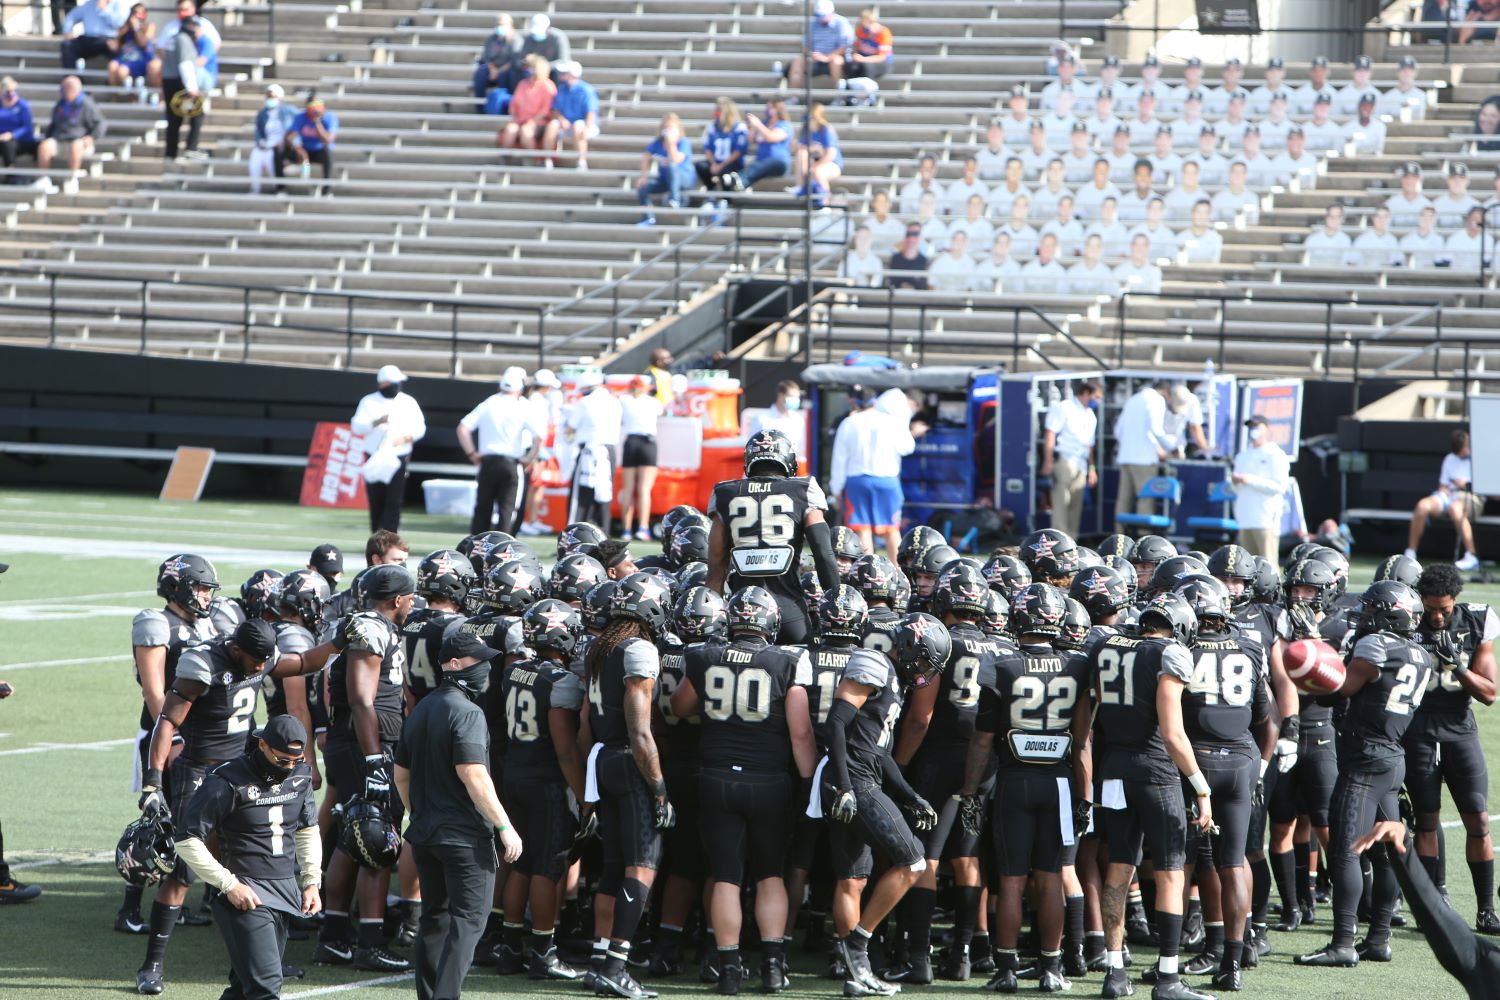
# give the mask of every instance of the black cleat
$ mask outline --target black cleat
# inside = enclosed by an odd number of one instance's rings
[[[288,964],[284,960],[282,963],[282,975],[284,980],[300,980],[305,978],[305,971],[303,968]]]
[[[1216,990],[1227,992],[1240,992],[1243,988],[1243,978],[1239,966],[1227,969],[1220,969],[1210,981],[1210,985]]]
[[[745,975],[745,970],[743,965],[722,965],[717,986],[718,995],[735,996],[739,994]]]
[[[1102,986],[1100,996],[1106,1000],[1112,1000],[1123,997],[1133,996],[1135,992],[1134,985],[1125,969],[1121,968],[1113,968],[1108,970],[1106,977]]]
[[[149,923],[143,920],[139,911],[128,911],[123,908],[117,911],[114,923],[114,931],[123,933],[137,935],[144,935],[149,933]]]
[[[700,968],[700,982],[708,984],[716,984],[720,978],[720,970],[716,962],[716,952],[711,946],[705,949]]]
[[[1254,948],[1258,957],[1263,957],[1270,954],[1272,950],[1267,927],[1261,923],[1257,925],[1249,925],[1249,931],[1253,934]]]
[[[315,965],[338,966],[348,965],[353,962],[354,954],[354,948],[350,942],[326,942],[320,941],[315,948],[313,955],[313,961]]]
[[[1126,940],[1129,944],[1144,946],[1156,946],[1158,942],[1157,937],[1143,911],[1127,916],[1125,928],[1126,932]]]
[[[620,997],[624,1000],[653,1000],[658,996],[656,992],[644,989],[624,968],[614,975],[606,971],[601,971],[594,974],[593,988],[596,995]]]
[[[1275,924],[1275,930],[1284,933],[1296,932],[1303,922],[1303,913],[1300,907],[1283,907],[1281,919]]]
[[[364,970],[394,973],[411,971],[411,963],[381,947],[357,947],[354,953],[354,967]]]
[[[157,961],[144,966],[137,972],[136,981],[136,989],[138,994],[145,995],[161,995],[164,991],[164,969],[162,964]]]
[[[963,982],[969,980],[972,970],[968,946],[953,945],[946,954],[936,974],[939,980]]]
[[[1390,926],[1394,928],[1403,928],[1408,926],[1408,919],[1400,907],[1398,906],[1393,912],[1390,919]]]
[[[1354,947],[1336,947],[1331,945],[1314,952],[1294,957],[1294,964],[1303,966],[1320,967],[1353,968],[1359,964],[1360,956]]]
[[[1476,918],[1475,928],[1478,933],[1489,935],[1500,935],[1500,918],[1494,909],[1489,908],[1478,911]]]
[[[1198,954],[1183,964],[1181,970],[1183,975],[1199,976],[1212,973],[1219,968],[1223,960],[1222,954],[1208,951]]]
[[[527,964],[524,954],[519,950],[513,949],[502,943],[494,949],[493,955],[495,970],[498,975],[515,975],[527,971]]]
[[[1062,957],[1062,970],[1064,975],[1070,977],[1081,977],[1087,974],[1088,964],[1084,956],[1082,945],[1065,945]]]
[[[1072,988],[1072,983],[1059,971],[1055,969],[1049,969],[1040,973],[1038,986],[1039,992],[1047,993],[1066,992]]]
[[[1007,994],[1013,994],[1019,991],[1019,981],[1014,969],[1004,969],[998,971],[985,985],[985,989],[989,991]]]
[[[1260,957],[1254,938],[1251,937],[1241,944],[1241,968],[1246,969],[1258,968]],[[1253,932],[1247,929],[1247,934],[1253,934]]]
[[[1301,913],[1301,922],[1304,924],[1311,924],[1315,922],[1317,918],[1316,904],[1313,901],[1309,900],[1298,905]]]
[[[1372,943],[1367,939],[1358,944],[1355,949],[1360,960],[1369,962],[1386,963],[1392,961],[1392,953],[1389,943]]]
[[[1096,954],[1087,957],[1086,964],[1087,972],[1104,972],[1108,970],[1108,957],[1107,952],[1101,950]]]
[[[681,970],[681,964],[677,958],[658,952],[652,956],[647,974],[654,978],[669,978],[678,974]]]
[[[405,947],[410,947],[415,943],[419,930],[418,918],[409,915],[402,919],[394,938],[396,944]]]
[[[767,958],[762,961],[761,970],[761,981],[762,991],[768,993],[779,993],[789,988],[790,984],[785,961],[780,958]]]
[[[179,913],[176,923],[177,926],[185,926],[198,927],[212,925],[212,918],[208,913],[201,911],[190,911],[187,907],[183,907]]]
[[[874,973],[870,963],[868,953],[863,951],[857,952],[849,949],[846,942],[840,941],[839,946],[839,958],[846,971],[844,993],[846,997],[892,996],[901,991],[900,984],[883,980]]]
[[[1193,989],[1185,982],[1180,979],[1175,979],[1168,982],[1159,982],[1152,989],[1152,1000],[1215,1000],[1212,996]]]
[[[993,955],[987,952],[977,955],[970,955],[970,971],[972,975],[986,975],[993,974],[997,968]]]
[[[887,969],[881,973],[881,978],[888,982],[902,983],[916,985],[931,985],[934,977],[929,955],[914,955],[905,962]]]
[[[1183,928],[1182,947],[1188,949],[1194,949],[1201,947],[1206,937],[1205,924],[1201,909],[1196,909],[1186,915]]]
[[[545,953],[531,952],[528,957],[527,979],[540,980],[577,981],[581,975],[579,971],[561,960],[555,945]]]

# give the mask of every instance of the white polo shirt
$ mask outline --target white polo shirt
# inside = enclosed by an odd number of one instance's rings
[[[460,425],[472,433],[477,433],[476,449],[481,456],[501,456],[519,460],[525,455],[533,443],[545,440],[547,426],[543,410],[531,401],[513,393],[496,393],[483,401],[460,420]]]
[[[1097,430],[1097,416],[1091,408],[1081,405],[1075,395],[1052,403],[1047,410],[1044,428],[1056,435],[1056,453],[1079,467],[1087,466],[1089,456],[1095,445]]]
[[[1164,427],[1168,404],[1162,394],[1153,388],[1148,387],[1140,390],[1128,400],[1116,419],[1114,430],[1117,443],[1116,461],[1118,465],[1156,465],[1159,460],[1157,449],[1170,450],[1171,442]]]

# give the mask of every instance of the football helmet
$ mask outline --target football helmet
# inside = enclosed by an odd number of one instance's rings
[[[339,846],[362,867],[379,871],[391,868],[398,862],[403,842],[397,826],[389,820],[380,805],[357,794],[343,807],[339,835]]]
[[[822,599],[825,594],[815,570],[806,570],[799,575],[799,584],[808,603],[814,605]]]
[[[1399,554],[1387,557],[1377,567],[1374,573],[1372,582],[1380,582],[1388,580],[1394,580],[1414,589],[1422,571],[1422,566],[1417,560]]]
[[[940,618],[950,613],[959,614],[976,620],[985,612],[984,594],[990,590],[982,573],[965,561],[953,561],[940,575],[934,587],[930,603],[933,614]]]
[[[1066,596],[1058,587],[1044,583],[1032,583],[1023,588],[1011,604],[1010,613],[1011,630],[1016,636],[1039,635],[1053,640],[1060,636],[1066,612]]]
[[[686,588],[673,606],[673,630],[685,642],[701,642],[711,637],[725,635],[727,631],[727,606],[723,596],[705,586],[700,585]]]
[[[1253,582],[1254,600],[1261,603],[1279,603],[1281,599],[1281,577],[1275,563],[1264,556],[1255,555],[1256,570]]]
[[[893,628],[891,655],[903,684],[920,688],[934,682],[946,667],[953,643],[947,629],[939,620],[928,614],[917,612],[903,616]]]
[[[1135,542],[1128,536],[1118,533],[1106,536],[1096,548],[1102,557],[1116,556],[1124,558],[1128,561],[1135,548]]]
[[[909,579],[913,575],[914,567],[919,563],[921,555],[928,549],[936,545],[945,544],[945,538],[938,530],[926,525],[917,525],[908,530],[899,543],[897,557],[897,565]]]
[[[195,593],[195,587],[206,587],[216,591],[220,586],[215,568],[206,558],[193,554],[185,553],[170,556],[159,565],[157,580],[157,594],[168,602],[178,604],[196,618],[205,618],[209,617],[212,595],[200,601]]]
[[[525,645],[534,649],[548,649],[567,655],[572,653],[582,632],[582,619],[578,610],[563,600],[548,597],[529,606],[520,617]]]
[[[515,539],[507,533],[498,531],[487,531],[469,536],[459,542],[455,550],[467,556],[477,577],[482,577],[485,570],[485,560],[491,550],[501,544]]]
[[[1199,623],[1200,631],[1218,633],[1225,630],[1232,613],[1230,595],[1224,583],[1213,576],[1202,574],[1192,574],[1179,579],[1172,592],[1184,599],[1192,609]]]
[[[1060,635],[1053,642],[1054,647],[1059,650],[1077,651],[1083,648],[1085,639],[1093,623],[1087,611],[1080,602],[1070,597],[1064,597],[1065,609]]]
[[[1334,570],[1335,578],[1335,587],[1330,603],[1336,603],[1344,596],[1347,591],[1350,567],[1347,557],[1336,550],[1325,546],[1318,546],[1305,557],[1327,564]]]
[[[1173,638],[1184,645],[1191,645],[1197,637],[1198,623],[1197,616],[1184,598],[1174,592],[1159,593],[1151,599],[1141,613],[1139,623],[1142,628],[1169,628]]]
[[[1181,555],[1168,558],[1158,563],[1152,573],[1147,589],[1153,594],[1170,592],[1174,590],[1179,579],[1186,576],[1197,574],[1208,575],[1208,568],[1203,562],[1191,556]]]
[[[1372,583],[1361,596],[1361,609],[1359,621],[1360,634],[1375,632],[1389,632],[1409,638],[1415,631],[1422,615],[1422,605],[1416,593],[1409,587],[1397,581],[1390,580]]]
[[[779,605],[767,589],[754,585],[741,588],[731,595],[727,603],[727,629],[731,640],[747,635],[754,635],[773,643],[780,630],[782,616]]]
[[[582,546],[598,544],[606,540],[607,536],[596,524],[585,521],[571,523],[558,535],[556,546],[557,558],[561,558]]]
[[[274,610],[283,575],[280,571],[272,569],[261,569],[254,572],[240,587],[240,593],[247,617],[258,618],[267,610]]]
[[[1134,603],[1137,595],[1137,574],[1135,566],[1126,557],[1111,555],[1106,555],[1104,559],[1104,565],[1114,569],[1121,577],[1127,588],[1129,596],[1129,603]]]
[[[896,578],[900,571],[888,558],[882,555],[872,553],[861,556],[851,568],[849,583],[859,591],[866,601],[880,600],[888,602],[893,600],[897,589]]]
[[[837,525],[832,532],[832,546],[835,557],[853,562],[861,558],[865,553],[864,546],[857,533],[843,525]]]
[[[461,606],[471,590],[477,587],[479,580],[468,558],[454,549],[440,549],[429,554],[419,562],[416,576],[418,594],[428,599],[435,598],[444,599]]]
[[[1215,550],[1206,562],[1211,576],[1226,582],[1232,579],[1242,580],[1245,586],[1238,597],[1231,594],[1231,606],[1237,609],[1249,603],[1254,593],[1254,581],[1257,569],[1257,558],[1246,549],[1236,544],[1226,544]]]
[[[998,590],[988,589],[985,599],[985,610],[980,620],[981,630],[989,637],[1003,637],[1007,633],[1009,622],[1009,605],[1005,597]]]
[[[142,816],[128,825],[117,843],[115,858],[116,869],[129,884],[142,887],[154,885],[173,872],[177,864],[173,826],[169,820],[160,817],[148,818]]]
[[[279,613],[295,615],[307,629],[316,633],[322,621],[323,611],[331,596],[328,583],[322,575],[312,570],[298,570],[283,576],[277,596],[276,606]]]
[[[592,557],[583,553],[574,553],[563,557],[556,562],[549,577],[549,592],[551,596],[567,602],[581,602],[589,590],[607,578],[607,573],[602,564]]]
[[[1312,559],[1300,559],[1287,568],[1283,584],[1283,591],[1288,607],[1295,603],[1302,603],[1292,597],[1292,588],[1297,586],[1314,587],[1317,593],[1307,602],[1314,610],[1326,613],[1332,609],[1338,584],[1334,569],[1328,563]]]
[[[1077,547],[1078,561],[1078,568],[1083,569],[1103,565],[1103,556],[1095,550],[1089,547],[1081,545]]]
[[[1107,565],[1082,568],[1073,578],[1068,591],[1068,596],[1082,605],[1092,619],[1103,618],[1117,613],[1130,604],[1131,593],[1125,579],[1119,571]]]
[[[709,528],[695,521],[682,524],[675,528],[669,536],[669,551],[666,553],[676,568],[691,562],[707,562],[709,547]]]
[[[679,525],[689,523],[697,523],[708,524],[708,518],[700,511],[689,505],[678,505],[667,512],[662,516],[659,527],[664,552],[670,543],[671,534]]]
[[[701,561],[691,561],[680,567],[675,574],[676,586],[675,592],[679,594],[692,587],[705,584],[708,576],[708,568],[706,563]]]
[[[617,581],[606,579],[588,590],[583,599],[581,610],[582,620],[585,627],[601,631],[609,624],[613,596],[618,587]]]
[[[1156,535],[1146,535],[1136,540],[1129,556],[1131,563],[1136,565],[1147,564],[1153,568],[1161,562],[1178,554],[1176,547],[1166,538]]]
[[[640,621],[648,626],[652,634],[658,636],[665,632],[669,624],[670,592],[662,580],[648,572],[636,572],[617,582],[616,587],[610,599],[610,617]]]
[[[951,563],[960,558],[959,553],[948,544],[939,544],[927,548],[921,554],[919,559],[914,565],[914,575],[930,575],[936,577]]]
[[[544,596],[542,579],[534,569],[520,561],[508,561],[495,566],[484,576],[482,604],[517,617]]]
[[[826,639],[838,639],[858,642],[863,636],[869,610],[864,597],[853,586],[842,584],[826,594],[816,607],[819,636]]]
[[[1080,567],[1076,541],[1066,533],[1057,529],[1048,528],[1036,531],[1025,538],[1020,547],[1020,556],[1029,568],[1033,579],[1049,579],[1071,576]]]
[[[895,578],[896,584],[896,590],[891,605],[892,609],[899,613],[904,614],[908,609],[912,595],[912,587],[906,575],[898,571]]]
[[[750,437],[745,446],[744,455],[744,467],[746,476],[751,477],[756,474],[752,471],[758,464],[772,464],[779,470],[776,474],[787,477],[795,476],[798,468],[798,458],[791,440],[782,432],[775,430],[761,430]]]
[[[1009,601],[1013,601],[1018,592],[1033,581],[1029,567],[1016,556],[997,554],[991,556],[984,565],[981,571],[992,589],[999,591]]]

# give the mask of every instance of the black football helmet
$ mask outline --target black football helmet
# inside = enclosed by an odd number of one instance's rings
[[[1135,542],[1128,536],[1118,533],[1106,536],[1098,545],[1097,550],[1102,557],[1116,556],[1124,558],[1128,561],[1135,548]]]
[[[865,600],[858,590],[848,584],[842,584],[826,594],[816,607],[819,634],[822,638],[858,642],[863,636],[868,614],[868,608]]]
[[[1180,578],[1172,592],[1184,599],[1194,611],[1201,632],[1221,633],[1226,630],[1232,611],[1230,595],[1224,583],[1213,576],[1202,574],[1194,574]]]
[[[506,542],[514,541],[514,537],[507,533],[498,531],[488,531],[468,536],[457,544],[455,550],[467,556],[477,577],[482,577],[485,571],[485,560],[493,548]]]
[[[1104,557],[1104,565],[1114,569],[1120,575],[1128,590],[1130,603],[1134,604],[1138,590],[1136,568],[1127,557],[1108,555]]]
[[[1315,588],[1316,594],[1307,602],[1314,610],[1326,613],[1333,609],[1338,583],[1333,567],[1319,560],[1301,559],[1291,565],[1286,571],[1283,586],[1283,591],[1288,607],[1296,603],[1303,603],[1292,597],[1292,588],[1299,586]]]
[[[959,560],[951,563],[940,575],[934,587],[930,604],[932,613],[941,619],[950,613],[970,619],[977,620],[985,611],[984,595],[990,590],[982,573],[967,562]]]
[[[614,593],[618,588],[618,583],[613,580],[604,580],[590,589],[585,595],[582,604],[581,613],[584,627],[601,631],[608,625]]]
[[[989,637],[1003,637],[1007,632],[1009,624],[1009,603],[1001,593],[991,588],[987,592],[985,599],[985,610],[980,620],[981,630]]]
[[[508,561],[500,564],[491,569],[484,578],[482,603],[509,615],[518,616],[540,599],[545,596],[545,583],[537,572],[526,563],[519,561]]]
[[[1018,592],[1033,581],[1029,567],[1016,556],[997,554],[991,556],[984,565],[981,571],[992,589],[999,591],[1009,602],[1013,600]]]
[[[1077,549],[1079,570],[1103,565],[1103,556],[1093,548],[1079,545]]]
[[[654,636],[659,636],[666,631],[669,624],[671,601],[670,592],[660,578],[645,572],[636,572],[619,581],[610,601],[610,617],[636,620],[646,624]]]
[[[941,544],[925,549],[914,567],[914,575],[928,575],[936,577],[953,562],[961,558],[958,552],[950,546],[945,544]]]
[[[607,536],[599,527],[591,522],[582,521],[570,524],[558,535],[556,546],[557,558],[561,558],[584,545],[596,545],[606,540]]]
[[[582,618],[578,610],[563,600],[546,598],[530,606],[521,616],[522,632],[525,644],[532,649],[549,649],[565,655],[571,655],[583,630]]]
[[[1038,635],[1054,640],[1060,635],[1066,612],[1066,596],[1058,587],[1044,583],[1032,583],[1023,588],[1011,604],[1010,613],[1011,631],[1017,636]]]
[[[907,531],[899,543],[897,557],[897,565],[909,579],[913,575],[915,566],[919,563],[922,554],[929,548],[947,543],[944,537],[938,530],[926,525],[917,525]]]
[[[1346,594],[1349,577],[1350,565],[1346,556],[1334,549],[1324,546],[1317,546],[1306,558],[1316,560],[1328,565],[1334,570],[1335,578],[1335,591],[1332,598],[1332,603],[1336,603]]]
[[[388,819],[384,809],[377,803],[356,794],[343,808],[339,836],[339,846],[362,867],[379,871],[393,868],[399,859],[403,842],[398,827]]]
[[[939,620],[928,614],[918,612],[904,615],[893,628],[891,655],[903,684],[920,688],[936,681],[946,667],[952,648],[952,641],[947,629]]]
[[[782,616],[779,605],[769,591],[762,587],[751,585],[735,591],[729,598],[727,604],[727,628],[730,639],[737,639],[748,635],[757,636],[769,642],[774,642],[780,630]]]
[[[799,577],[799,583],[808,605],[816,605],[823,597],[825,593],[815,571],[808,570],[801,573]]]
[[[1288,568],[1296,562],[1309,557],[1314,550],[1323,547],[1320,542],[1306,541],[1298,544],[1291,549],[1282,565]]]
[[[771,474],[787,477],[795,476],[798,468],[798,458],[791,440],[782,432],[775,430],[762,430],[751,436],[745,445],[744,466],[746,477],[752,477],[758,474],[753,471],[759,464],[773,465],[777,471]]]
[[[157,577],[157,594],[168,602],[178,604],[196,618],[208,618],[213,595],[200,601],[195,593],[196,587],[206,587],[216,591],[220,588],[215,568],[208,560],[195,554],[184,553],[170,556],[160,564]]]
[[[1058,650],[1075,651],[1083,649],[1085,639],[1092,624],[1089,614],[1080,602],[1070,597],[1065,597],[1065,610],[1060,634],[1053,642],[1054,648]]]
[[[1207,561],[1209,574],[1227,584],[1231,580],[1242,580],[1243,588],[1238,596],[1231,592],[1231,607],[1237,609],[1249,604],[1254,592],[1254,581],[1257,569],[1257,557],[1238,544],[1226,544],[1215,550]]]
[[[1423,569],[1418,561],[1407,556],[1398,554],[1387,557],[1377,567],[1374,573],[1372,582],[1394,580],[1414,589]]]
[[[898,570],[895,579],[896,589],[891,605],[892,609],[899,613],[905,613],[909,606],[912,594],[912,587],[906,575]]]
[[[511,562],[521,562],[541,578],[545,579],[547,575],[536,552],[527,544],[519,540],[513,539],[499,543],[492,547],[484,561],[485,573],[501,564]]]
[[[851,568],[848,582],[858,590],[867,602],[878,600],[888,602],[894,599],[897,586],[895,577],[901,572],[888,558],[879,554],[871,553],[859,557]]]
[[[1068,596],[1083,606],[1092,619],[1104,618],[1117,613],[1130,604],[1131,591],[1120,572],[1107,564],[1082,569],[1074,576],[1068,591]]]
[[[1177,548],[1166,538],[1156,535],[1145,535],[1137,540],[1129,556],[1131,563],[1136,565],[1147,564],[1153,569],[1161,562],[1179,554]]]
[[[1256,571],[1253,583],[1254,601],[1261,603],[1279,603],[1281,599],[1281,577],[1275,563],[1264,556],[1255,555]]]
[[[254,618],[260,617],[266,610],[274,610],[283,577],[282,572],[272,569],[261,569],[254,572],[240,587],[241,599],[244,605],[247,617]]]
[[[1190,549],[1181,554],[1194,558],[1207,565],[1209,554],[1203,550],[1197,549]]]
[[[648,566],[640,569],[639,572],[651,575],[668,590],[667,605],[669,610],[674,603],[680,591],[675,572],[664,567],[658,566]]]
[[[549,580],[549,592],[552,597],[568,602],[581,602],[590,589],[607,579],[607,573],[602,565],[595,558],[583,553],[573,553],[558,560],[552,569]]]
[[[844,525],[837,525],[832,532],[832,548],[836,558],[851,562],[856,561],[866,554],[863,544],[856,532]]]
[[[1179,579],[1186,576],[1197,574],[1208,575],[1208,568],[1203,562],[1191,556],[1181,555],[1168,558],[1158,563],[1151,576],[1148,589],[1151,594],[1166,593],[1174,590]]]
[[[706,563],[701,561],[693,561],[685,564],[678,569],[674,575],[676,583],[675,593],[679,594],[692,587],[705,584],[708,576],[708,568]]]
[[[679,505],[666,512],[662,517],[660,523],[660,536],[664,551],[669,544],[671,534],[679,524],[690,523],[707,523],[707,517],[695,508],[689,505]]]
[[[1197,616],[1184,598],[1177,594],[1168,592],[1158,594],[1151,599],[1141,613],[1139,623],[1142,628],[1170,628],[1172,637],[1185,646],[1190,646],[1196,639],[1198,627]]]
[[[1053,579],[1072,576],[1079,568],[1079,559],[1076,542],[1066,533],[1057,529],[1047,528],[1031,533],[1020,545],[1020,556],[1030,569],[1033,579]]]
[[[726,602],[720,594],[703,585],[686,588],[676,602],[673,611],[673,630],[685,642],[701,642],[711,637],[726,635],[728,622]]]
[[[322,622],[323,611],[331,596],[329,585],[322,575],[312,570],[296,570],[282,578],[276,604],[278,613],[295,615],[306,628],[316,633]]]
[[[1391,580],[1371,584],[1361,596],[1361,609],[1359,621],[1359,633],[1364,634],[1376,632],[1390,632],[1403,637],[1410,637],[1415,631],[1422,615],[1422,605],[1419,597],[1411,588],[1397,581]]]
[[[177,864],[174,829],[171,822],[163,818],[147,818],[142,816],[128,825],[117,843],[115,861],[117,872],[131,885],[142,887],[154,885],[173,872]]]
[[[441,549],[431,553],[422,559],[417,568],[417,593],[426,598],[441,598],[461,606],[470,591],[478,586],[479,580],[473,570],[469,560],[463,554],[451,549]]]
[[[670,548],[667,554],[677,568],[691,562],[707,562],[709,548],[709,528],[694,521],[677,526],[669,537]]]

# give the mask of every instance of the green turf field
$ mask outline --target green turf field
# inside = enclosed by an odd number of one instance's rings
[[[231,588],[256,568],[299,569],[315,544],[339,543],[356,569],[366,533],[364,513],[306,509],[284,504],[225,502],[171,505],[136,496],[10,490],[0,496],[0,559],[12,567],[0,581],[0,675],[16,687],[16,696],[0,703],[0,807],[6,850],[21,879],[43,885],[46,895],[30,905],[0,908],[0,995],[25,1000],[66,1000],[131,994],[144,940],[111,931],[122,884],[108,859],[120,830],[137,814],[128,783],[140,701],[129,662],[129,624],[135,611],[159,603],[153,592],[155,565],[172,551],[193,550],[209,556]],[[1329,911],[1324,906],[1318,923],[1293,935],[1273,935],[1275,953],[1248,975],[1246,995],[1307,1000],[1342,998],[1440,998],[1460,995],[1414,931],[1396,931],[1397,962],[1347,971],[1294,969],[1289,957],[1326,941]],[[168,998],[214,1000],[224,987],[225,952],[215,928],[179,928],[168,953]],[[371,982],[369,973],[308,967],[308,979],[287,985],[285,998],[341,993],[375,997],[411,996],[411,979]],[[462,520],[409,515],[403,530],[415,555],[454,543],[467,531]],[[540,993],[577,994],[564,986],[536,990],[523,979],[501,979],[484,969],[470,977],[466,997]],[[1473,899],[1459,835],[1450,837],[1449,885],[1460,912],[1473,915]],[[794,962],[809,974],[794,977],[794,996],[837,996],[839,984],[812,976],[815,961]],[[1487,748],[1500,748],[1500,724],[1480,713]],[[311,943],[292,943],[287,960],[309,966]],[[1098,975],[1074,983],[1074,995],[1098,995]],[[979,982],[905,992],[977,992]],[[685,980],[664,992],[702,995],[708,989]],[[1500,601],[1500,588],[1475,588],[1471,600]],[[1359,561],[1354,579],[1365,580],[1374,560]],[[552,539],[537,543],[550,557]]]

